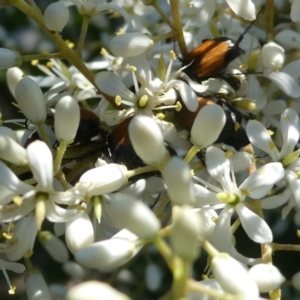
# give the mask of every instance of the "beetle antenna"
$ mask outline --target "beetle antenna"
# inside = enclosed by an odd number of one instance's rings
[[[239,44],[242,40],[244,36],[251,27],[255,22],[257,19],[257,18],[259,15],[263,10],[264,9],[260,9],[260,10],[256,16],[256,19],[251,22],[247,27],[245,30],[239,37],[236,41],[235,44],[235,46],[239,45]]]

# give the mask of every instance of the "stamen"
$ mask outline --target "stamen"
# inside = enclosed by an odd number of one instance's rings
[[[15,293],[16,287],[11,285],[11,283],[5,268],[4,267],[4,266],[1,259],[0,260],[0,267],[7,282],[10,289],[9,289],[8,293],[11,294],[11,295]]]
[[[119,106],[122,104],[122,100],[120,96],[118,94],[115,98],[115,103],[118,107]]]
[[[165,77],[164,84],[168,84],[167,83],[169,80],[170,75],[173,63],[173,62],[176,58],[176,55],[174,51],[172,49],[170,52],[170,60],[166,73]]]
[[[138,83],[135,73],[137,69],[135,66],[130,66],[129,69],[132,73],[134,86],[135,88],[135,89],[136,94],[139,90]]]
[[[36,66],[39,62],[39,60],[35,59],[36,60],[32,60],[31,63],[32,66]]]
[[[108,54],[108,52],[103,46],[100,51],[100,54],[103,56],[107,56]]]
[[[138,106],[141,108],[144,108],[147,104],[149,99],[147,95],[143,95],[138,102]]]

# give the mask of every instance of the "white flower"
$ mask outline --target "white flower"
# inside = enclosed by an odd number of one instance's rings
[[[129,230],[140,238],[143,239],[152,239],[156,237],[160,228],[160,222],[151,210],[143,203],[130,195],[123,193],[113,193],[115,194],[105,195],[105,201],[104,208],[107,214],[109,214],[117,226],[121,229],[125,228]]]
[[[0,70],[3,69],[7,69],[15,67],[21,66],[22,62],[22,58],[20,53],[17,51],[12,50],[4,48],[0,48]]]
[[[285,58],[285,53],[283,48],[277,44],[273,42],[269,42],[262,47],[262,62],[266,68],[267,68],[275,72],[276,72],[283,66]]]
[[[116,236],[110,239],[94,243],[84,247],[75,253],[75,258],[77,262],[86,267],[99,269],[102,270],[110,270],[118,267],[124,264],[128,261],[138,252],[139,248],[136,248],[134,241],[138,238],[130,232],[130,235],[127,234],[128,238],[120,237]]]
[[[299,22],[300,20],[299,16],[300,14],[300,2],[299,0],[295,0],[292,2],[290,16],[292,21],[295,22]]]
[[[172,157],[168,162],[162,172],[163,177],[166,185],[167,185],[167,191],[170,198],[173,202],[180,205],[187,204],[193,204],[194,200],[191,171],[187,164],[184,161],[177,157]]]
[[[26,291],[28,299],[36,299],[51,300],[52,298],[50,294],[50,292],[46,283],[43,277],[38,270],[32,270],[34,271],[29,271],[26,276],[25,283],[26,281]]]
[[[53,189],[53,160],[51,152],[45,143],[40,141],[36,141],[27,146],[27,156],[30,168],[37,183],[37,186],[31,186],[19,180],[15,174],[5,165],[0,162],[0,184],[15,193],[15,195],[19,195],[22,197],[22,201],[19,205],[15,204],[9,204],[1,208],[0,213],[0,221],[5,222],[10,222],[24,217],[36,207],[36,218],[39,229],[45,217],[46,217],[53,222],[65,222],[73,218],[80,212],[73,206],[77,200],[83,197],[78,192],[76,188],[65,192],[58,192]],[[65,205],[64,209],[61,205]]]
[[[95,300],[99,299],[100,294],[101,298],[105,299],[114,300],[129,300],[130,298],[114,289],[110,286],[108,284],[96,281],[88,281],[83,283],[82,283],[75,286],[71,288],[68,292],[66,296],[66,300],[83,300],[81,299]]]
[[[56,236],[51,232],[49,231],[40,231],[38,234],[38,238],[40,242],[44,247],[51,257],[56,261],[62,263],[67,262],[69,259],[69,254],[66,245]]]
[[[249,270],[249,275],[253,278],[256,283],[258,287],[260,292],[264,293],[272,291],[280,288],[280,286],[285,280],[284,278],[278,269],[278,268],[270,264],[258,264],[254,266]]]
[[[237,253],[234,247],[231,243],[231,238],[230,221],[235,209],[238,214],[244,229],[249,237],[254,241],[258,243],[262,243],[271,242],[273,237],[271,230],[266,222],[248,208],[245,204],[246,196],[256,199],[260,199],[265,196],[275,183],[282,179],[284,172],[282,165],[279,163],[269,163],[258,169],[247,178],[238,186],[237,185],[230,161],[225,157],[225,153],[216,147],[208,147],[206,155],[207,172],[221,185],[221,189],[208,183],[208,188],[217,193],[211,196],[203,191],[206,201],[202,201],[202,205],[216,204],[216,197],[222,202],[228,203],[220,214],[213,235],[213,243],[217,249],[231,253],[245,263],[253,263],[256,261],[249,260]],[[197,179],[205,185],[207,182]],[[198,196],[201,195],[201,190],[198,190]],[[206,187],[201,189],[205,191]],[[215,206],[220,208],[220,205]]]
[[[30,122],[36,125],[44,122],[47,116],[46,105],[45,99],[41,89],[37,83],[33,80],[28,77],[25,77],[20,80],[16,86],[15,93],[15,97],[18,103],[18,105],[22,112]]]
[[[55,109],[54,120],[55,135],[58,141],[63,141],[69,144],[74,140],[79,125],[80,119],[80,109],[78,104],[76,100],[75,100],[70,96],[65,96],[60,99],[56,105]]]
[[[191,207],[187,206],[183,206],[181,207],[177,207],[173,214],[173,224],[171,234],[171,244],[173,249],[175,253],[185,260],[192,261],[196,259],[199,254],[200,250],[199,246],[199,239],[201,239],[203,235],[202,233],[204,228],[203,223],[201,216],[194,212]]]
[[[59,2],[55,2],[48,5],[44,13],[44,20],[46,25],[48,29],[52,31],[61,32],[65,26],[68,21],[69,15],[69,11],[67,7],[66,9],[66,6]]]
[[[94,231],[93,226],[89,217],[87,213],[86,212],[82,212],[77,218],[66,222],[65,225],[66,226],[65,233],[66,243],[68,247],[68,248],[73,254],[75,253],[80,249],[84,247],[93,243],[94,241]]]
[[[252,300],[259,299],[259,291],[257,285],[243,265],[225,253],[219,253],[211,259],[211,267],[215,278],[224,290],[231,293],[235,295],[238,294],[243,295],[242,299],[247,300]]]
[[[137,154],[145,163],[154,165],[158,165],[164,162],[165,158],[168,153],[166,148],[164,144],[163,137],[162,133],[160,129],[153,119],[149,117],[141,115],[136,115],[131,121],[129,125],[129,136],[134,149]]]
[[[219,105],[206,105],[199,111],[194,121],[191,131],[191,135],[192,141],[197,147],[201,148],[205,148],[209,146],[215,142],[219,136],[225,124],[226,118],[224,111]]]
[[[109,47],[113,54],[116,56],[128,57],[137,56],[147,51],[153,44],[153,42],[149,37],[142,33],[138,32],[134,32],[132,33],[127,33],[122,35],[118,35],[113,38],[110,43]]]
[[[127,168],[123,165],[116,164],[110,163],[112,164],[103,165],[99,167],[94,168],[87,171],[80,177],[78,186],[80,186],[80,183],[91,183],[90,187],[88,191],[90,196],[97,195],[101,195],[113,192],[117,190],[128,182],[127,172]]]

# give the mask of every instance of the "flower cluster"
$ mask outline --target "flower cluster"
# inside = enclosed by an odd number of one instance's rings
[[[9,279],[6,270],[26,274],[26,291],[28,299],[159,299],[260,299],[262,293],[269,293],[271,299],[277,299],[285,279],[279,267],[273,264],[273,252],[281,250],[300,250],[300,245],[274,244],[275,228],[270,221],[280,209],[282,222],[290,222],[293,215],[293,226],[300,226],[300,155],[299,138],[300,61],[298,53],[300,37],[296,30],[300,14],[300,1],[296,0],[288,7],[279,1],[254,1],[250,0],[202,1],[146,1],[62,0],[52,3],[42,12],[33,0],[0,0],[0,8],[4,10],[12,6],[32,19],[52,42],[57,51],[25,55],[8,46],[0,49],[0,69],[6,70],[6,81],[21,118],[1,120],[0,133],[0,265],[12,295],[17,287]],[[33,267],[38,239],[52,259],[62,264],[64,270],[77,285],[48,284],[39,270]],[[146,287],[137,297],[129,288],[134,276],[130,265],[143,254],[148,261],[138,267],[143,269],[145,282],[136,284]],[[198,281],[190,274],[199,258],[208,255],[208,262],[203,280]],[[261,255],[245,253],[236,234],[237,230],[242,231],[249,245],[260,245]],[[65,40],[74,14],[82,21],[78,40]],[[99,55],[95,56],[89,44],[94,25],[101,29]],[[293,287],[300,290],[300,268],[294,270]],[[163,277],[172,272],[172,280],[162,288]],[[87,269],[95,269],[102,280],[97,282]],[[29,61],[36,75],[24,74]],[[281,24],[273,15],[278,12],[286,16]],[[108,285],[117,276],[121,284]],[[166,266],[158,262],[157,256],[165,260]],[[145,292],[156,293],[152,298]]]

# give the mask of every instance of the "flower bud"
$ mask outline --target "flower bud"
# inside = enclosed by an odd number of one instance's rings
[[[171,200],[175,203],[180,205],[187,204],[191,204],[194,202],[194,198],[192,182],[191,171],[188,165],[181,159],[177,157],[172,157],[169,161],[165,167],[162,172],[164,180],[167,186],[167,192]]]
[[[112,287],[105,283],[100,282],[96,281],[89,281],[82,283],[75,286],[70,289],[67,294],[66,299],[67,300],[75,300],[90,299],[90,300],[94,299],[98,299],[121,300],[129,300],[129,297],[112,288]]]
[[[173,219],[173,223],[171,235],[171,243],[175,253],[185,260],[192,261],[197,258],[200,250],[199,244],[201,235],[201,231],[203,227],[202,218],[197,214],[193,212],[191,207],[187,206],[181,206],[183,207],[178,207],[174,210]]]
[[[50,294],[50,292],[46,283],[43,277],[38,270],[34,270],[27,273],[25,281],[26,283],[26,291],[28,299],[36,299],[51,300],[52,298]]]
[[[56,105],[55,109],[54,122],[55,134],[58,141],[64,141],[71,144],[74,139],[79,125],[80,119],[80,109],[77,101],[70,96],[64,96]]]
[[[211,268],[215,278],[224,290],[235,295],[238,294],[244,295],[244,299],[250,300],[254,299],[258,299],[259,293],[257,285],[243,265],[230,256],[226,253],[219,253],[212,258],[211,264]]]
[[[27,161],[26,150],[14,140],[11,138],[7,136],[0,135],[0,158],[16,165],[23,165],[27,163]]]
[[[69,249],[73,254],[80,249],[87,245],[90,245],[94,240],[94,231],[93,226],[89,217],[87,213],[83,212],[79,217],[73,220],[69,221],[65,223],[66,227],[65,233],[66,243]]]
[[[52,31],[61,32],[65,26],[69,18],[69,11],[67,7],[63,4],[60,2],[54,2],[56,3],[51,3],[46,9],[44,13],[44,20],[47,28]]]
[[[64,272],[71,278],[74,279],[80,279],[80,280],[84,279],[87,274],[86,270],[83,267],[77,263],[73,261],[69,261],[65,263],[64,263],[62,267]]]
[[[80,177],[79,182],[84,183],[93,183],[92,187],[88,191],[90,196],[99,195],[105,194],[113,192],[117,190],[128,182],[127,173],[127,169],[124,165],[120,165],[111,163],[112,164],[105,165],[92,169],[91,169],[86,172]]]
[[[40,231],[38,235],[39,240],[51,257],[56,261],[62,263],[67,262],[69,258],[69,255],[68,250],[65,244],[57,237],[51,232],[49,231]]]
[[[90,268],[94,268],[102,270],[110,270],[118,267],[124,264],[128,261],[134,256],[135,252],[135,243],[126,239],[120,238],[110,238],[112,239],[102,241],[88,245],[76,252],[74,256],[78,263],[86,267]]]
[[[292,278],[292,284],[295,289],[300,290],[300,272],[298,272],[294,274]]]
[[[17,136],[15,132],[11,129],[8,127],[4,126],[0,126],[0,136],[4,136],[9,137],[15,141],[17,141]]]
[[[224,126],[226,119],[225,113],[223,109],[218,105],[206,105],[200,110],[195,119],[191,131],[191,139],[194,144],[200,148],[205,148],[209,146],[215,142],[218,138]]]
[[[278,289],[280,286],[285,280],[284,278],[278,269],[278,268],[273,265],[269,264],[258,264],[254,266],[249,270],[249,275],[253,278],[256,283],[258,287],[260,292],[265,293]]]
[[[13,67],[13,68],[8,69],[6,73],[6,79],[8,86],[9,89],[12,95],[15,97],[15,89],[19,81],[23,78],[24,74],[22,70],[17,67]]]
[[[139,32],[131,32],[133,33],[128,33],[120,35],[115,36],[111,41],[109,47],[111,51],[115,56],[128,57],[136,56],[141,54],[145,52],[152,47],[154,43],[153,42],[151,38],[144,34]]]
[[[265,68],[266,68],[275,72],[279,70],[283,65],[285,60],[285,52],[284,48],[273,42],[269,42],[262,47],[262,62]]]
[[[154,214],[145,204],[129,195],[124,193],[115,193],[108,196],[108,205],[107,205],[113,219],[118,226],[120,226],[120,229],[125,228],[129,230],[135,234],[140,238],[145,239],[150,239],[154,238],[157,234],[160,228],[160,222]]]
[[[46,104],[42,91],[36,82],[32,79],[28,77],[23,77],[18,83],[15,90],[15,97],[20,108],[23,113],[28,120],[35,125],[43,123],[47,117]]]
[[[0,48],[0,70],[3,69],[8,69],[14,67],[21,66],[22,62],[22,58],[20,53],[17,51],[4,48]]]
[[[135,151],[138,155],[146,164],[155,165],[162,163],[168,152],[165,147],[162,133],[159,127],[153,119],[147,116],[141,115],[134,116],[129,125],[129,136],[132,144]]]

